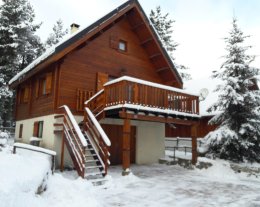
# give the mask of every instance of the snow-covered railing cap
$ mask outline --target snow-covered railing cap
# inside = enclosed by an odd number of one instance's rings
[[[77,134],[78,135],[82,145],[84,146],[82,147],[86,147],[88,145],[85,138],[82,133],[73,115],[68,107],[69,106],[64,105],[58,108],[64,108],[64,109],[66,112]]]
[[[144,80],[127,76],[122,76],[122,77],[115,79],[104,84],[104,86],[113,85],[111,84],[117,83],[121,81],[127,81],[137,83],[144,85],[145,85],[162,89],[177,92],[182,93],[193,96],[199,96],[199,95],[194,93],[188,92],[188,91],[173,87],[160,84]]]
[[[91,97],[91,98],[86,101],[85,100],[85,104],[87,104],[98,96],[104,92],[104,89],[101,90],[97,93]]]
[[[103,140],[107,146],[111,146],[111,143],[109,139],[104,131],[97,120],[93,114],[90,110],[90,109],[86,107],[85,110],[88,115],[93,123],[96,127]]]

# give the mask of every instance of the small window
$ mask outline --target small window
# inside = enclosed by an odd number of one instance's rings
[[[17,138],[22,138],[23,128],[23,124],[20,124],[19,129],[19,137]]]
[[[33,136],[35,137],[42,138],[43,132],[43,123],[45,122],[41,121],[36,121],[38,122],[34,122]]]
[[[127,42],[122,40],[120,40],[118,45],[118,49],[121,51],[122,51],[126,52],[127,50]]]

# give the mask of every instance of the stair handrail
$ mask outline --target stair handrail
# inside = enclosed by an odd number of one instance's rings
[[[104,89],[101,90],[95,94],[89,99],[85,101],[85,105],[88,105],[89,103],[90,102],[100,95],[104,92]]]
[[[106,145],[107,146],[111,146],[111,143],[109,139],[99,123],[93,114],[88,107],[85,107],[85,110],[88,115],[98,131],[101,137]]]
[[[85,139],[85,138],[80,129],[79,126],[76,121],[73,115],[67,105],[64,105],[58,108],[64,108],[65,111],[68,116],[68,117],[70,121],[70,122],[75,130],[78,136],[83,147],[87,147],[87,145],[88,145],[86,140]]]

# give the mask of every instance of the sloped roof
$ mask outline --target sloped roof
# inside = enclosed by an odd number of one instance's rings
[[[137,0],[129,0],[121,5],[92,24],[85,28],[81,29],[68,37],[56,45],[49,49],[20,72],[12,78],[9,82],[10,87],[15,88],[17,85],[33,75],[43,68],[56,61],[79,45],[86,41],[84,38],[89,34],[93,36],[99,31],[98,29],[102,27],[102,25],[110,21],[119,14],[118,18],[125,13],[134,7],[138,9],[142,13],[144,20],[147,24],[155,37],[157,42],[159,45],[164,57],[167,61],[170,66],[170,68],[175,75],[178,81],[182,86],[182,80],[171,59],[165,48],[163,46],[157,33],[152,24]]]

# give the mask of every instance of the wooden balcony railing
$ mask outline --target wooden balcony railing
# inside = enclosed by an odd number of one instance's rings
[[[125,76],[111,81],[104,85],[104,92],[105,98],[104,102],[106,107],[108,107],[123,104],[130,104],[159,109],[166,110],[171,110],[177,112],[182,112],[188,114],[199,114],[199,97],[193,94],[185,92],[186,91],[176,88],[167,86],[138,79]]]

